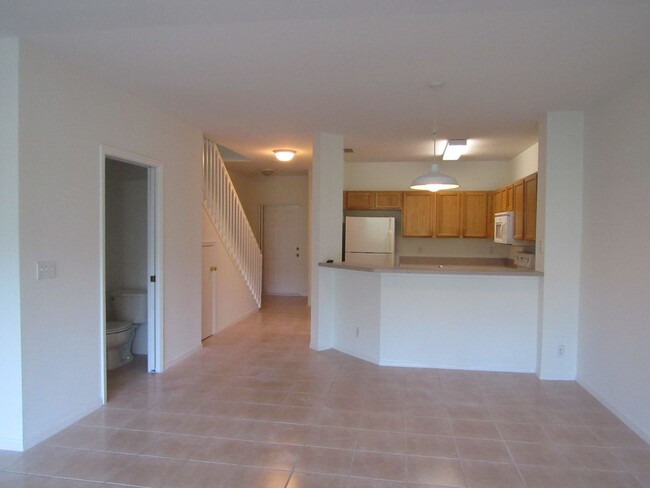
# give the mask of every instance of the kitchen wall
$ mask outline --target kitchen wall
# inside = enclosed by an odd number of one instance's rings
[[[10,416],[0,415],[1,436],[13,425],[21,426],[21,436],[12,443],[3,443],[0,449],[21,444],[29,448],[102,405],[103,386],[100,354],[102,341],[101,212],[100,149],[104,145],[161,162],[163,277],[162,304],[165,362],[167,367],[200,347],[200,323],[201,167],[203,143],[202,131],[92,77],[21,40],[10,47],[9,57],[17,57],[19,91],[12,94],[14,102],[18,96],[19,113],[8,122],[19,126],[19,179],[13,178],[10,195],[18,189],[19,202],[3,213],[19,211],[20,267],[20,345],[14,339],[3,345],[3,356],[22,354],[17,372],[15,359],[8,373],[12,381],[0,383],[0,398],[16,397],[14,380],[17,374],[22,374],[22,417],[13,409]],[[57,262],[57,278],[36,281],[36,261]],[[1,127],[9,116],[3,112]],[[10,265],[17,264],[15,254]],[[10,63],[11,73],[17,67]]]
[[[650,301],[648,297],[650,274],[650,255],[642,244],[650,240],[650,193],[647,188],[650,181],[650,138],[650,77],[646,77],[627,87],[621,87],[620,93],[585,113],[584,202],[579,332],[578,381],[650,443],[650,382],[648,376],[650,369],[650,328],[647,321],[650,316]]]
[[[266,176],[259,174],[249,174],[236,171],[232,168],[237,163],[231,163],[228,170],[250,224],[259,243],[262,244],[262,210],[264,206],[283,205],[298,205],[302,208],[303,216],[303,236],[302,240],[307,246],[308,240],[308,190],[308,175],[276,175]],[[308,273],[308,266],[304,266],[303,287],[302,295],[307,295]]]
[[[534,144],[512,160],[508,161],[453,161],[440,163],[440,168],[443,173],[456,177],[461,185],[461,190],[492,190],[503,186],[517,179],[537,171],[537,144]],[[512,258],[514,252],[521,250],[520,247],[498,244],[486,239],[424,238],[404,238],[398,235],[396,244],[398,255],[403,256],[472,257],[497,258]],[[430,163],[406,162],[408,163],[377,162],[373,163],[345,163],[345,190],[396,190],[407,191],[412,180],[430,170]],[[375,212],[368,212],[364,215],[381,215]]]

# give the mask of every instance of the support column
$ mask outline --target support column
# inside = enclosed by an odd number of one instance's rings
[[[577,359],[577,339],[579,312],[582,220],[582,191],[583,167],[584,114],[580,112],[552,112],[547,114],[540,124],[538,227],[537,242],[537,269],[544,272],[539,302],[538,375],[541,379],[572,380],[576,379]]]
[[[342,245],[342,226],[343,210],[342,199],[344,172],[343,149],[343,137],[339,135],[319,133],[314,136],[313,147],[313,160],[311,174],[311,251],[310,269],[311,287],[310,293],[311,301],[311,348],[317,350],[330,349],[333,345],[333,328],[328,311],[332,309],[328,301],[327,284],[322,281],[319,271],[318,263],[330,260],[337,262],[341,261]]]

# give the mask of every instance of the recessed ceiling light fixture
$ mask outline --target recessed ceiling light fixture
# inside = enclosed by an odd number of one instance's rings
[[[466,152],[467,148],[467,139],[452,139],[448,141],[444,151],[442,159],[445,160],[457,160]]]
[[[436,129],[435,106],[434,109],[434,128],[433,132],[434,140],[434,147],[433,162],[430,172],[416,178],[411,183],[410,188],[416,190],[426,190],[433,192],[458,188],[460,186],[453,177],[440,173],[438,165],[436,162]],[[442,86],[442,83],[437,82],[430,85],[431,89],[436,89]]]
[[[291,161],[294,157],[296,153],[296,151],[295,150],[285,149],[275,149],[273,151],[277,160],[284,162],[286,162]]]

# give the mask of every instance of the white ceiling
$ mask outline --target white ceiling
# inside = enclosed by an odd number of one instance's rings
[[[211,138],[252,160],[231,164],[250,170],[274,166],[278,172],[304,171],[311,161],[311,138],[315,132],[341,133],[355,154],[345,157],[349,161],[427,161],[431,160],[434,105],[440,138],[468,138],[475,141],[466,160],[510,159],[536,141],[536,120],[547,110],[585,110],[650,70],[650,2],[643,0],[221,0],[0,0],[0,36],[20,36],[30,39],[67,63],[74,64],[204,129]],[[299,152],[295,163],[274,164],[272,148],[293,148]],[[428,87],[435,80],[445,84],[435,91]]]

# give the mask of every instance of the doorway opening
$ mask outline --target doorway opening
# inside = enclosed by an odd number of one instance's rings
[[[102,311],[102,370],[104,402],[108,400],[108,395],[119,390],[119,384],[134,376],[162,371],[162,339],[160,314],[161,266],[160,210],[162,198],[161,183],[161,168],[159,163],[140,156],[102,147],[101,165],[102,185],[101,211],[102,217],[102,291],[101,295]]]
[[[273,205],[262,207],[263,273],[263,293],[270,295],[297,295],[306,296],[307,273],[306,232],[304,221],[303,208],[299,205]]]

